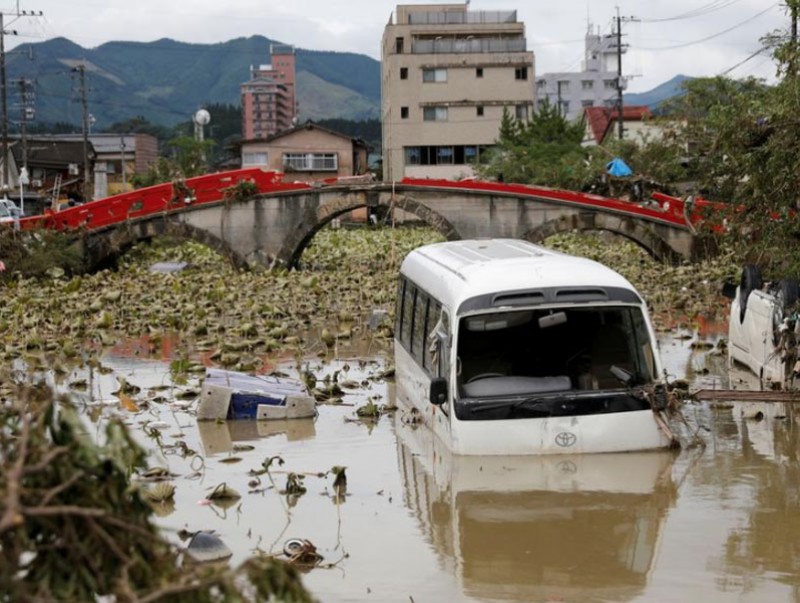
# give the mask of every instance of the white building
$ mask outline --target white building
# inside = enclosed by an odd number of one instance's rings
[[[574,120],[580,118],[587,107],[615,107],[617,100],[617,34],[600,35],[589,30],[585,37],[585,53],[581,72],[565,72],[545,73],[536,79],[536,92],[537,102],[540,107],[547,99],[551,105],[560,107],[561,112],[567,119]]]

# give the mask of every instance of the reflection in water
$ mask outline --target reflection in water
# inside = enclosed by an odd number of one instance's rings
[[[678,495],[672,478],[673,452],[658,452],[550,457],[476,457],[454,456],[425,429],[398,423],[398,452],[407,505],[411,508],[444,567],[455,574],[465,595],[481,599],[529,601],[552,598],[572,601],[629,600],[643,592],[653,566],[665,517]]]
[[[315,421],[312,417],[307,419],[275,420],[266,421],[244,420],[218,422],[214,421],[197,421],[197,425],[204,451],[207,456],[234,451],[234,443],[253,441],[277,435],[285,435],[288,441],[297,441],[313,438],[315,434]]]
[[[800,601],[800,524],[796,521],[800,514],[800,454],[800,435],[798,421],[791,404],[761,403],[745,403],[722,409],[716,414],[719,421],[728,421],[737,427],[741,456],[734,466],[724,464],[725,455],[715,455],[717,470],[728,483],[738,485],[737,498],[747,500],[745,520],[729,532],[722,550],[720,586],[725,590],[752,590],[760,580],[773,579],[790,587],[794,601]]]

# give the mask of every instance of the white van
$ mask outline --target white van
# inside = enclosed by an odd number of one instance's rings
[[[630,283],[613,270],[590,260],[565,255],[519,240],[471,240],[432,244],[412,251],[401,265],[395,327],[395,348],[398,401],[415,412],[458,455],[507,455],[630,451],[667,447],[676,442],[662,414],[667,405],[666,389],[661,379],[663,372],[645,303]]]
[[[738,286],[727,282],[723,288],[723,294],[732,299],[729,322],[728,347],[730,364],[739,363],[745,366],[759,378],[762,386],[784,389],[796,389],[800,381],[800,321],[798,317],[798,302],[800,291],[797,281],[788,279],[765,283],[759,269],[753,265],[745,265]]]

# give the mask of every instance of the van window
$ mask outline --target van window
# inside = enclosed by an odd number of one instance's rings
[[[432,371],[437,367],[433,367],[433,358],[431,336],[439,321],[441,312],[441,305],[434,300],[430,300],[426,323],[424,331],[425,334],[423,356],[423,368]]]
[[[424,357],[424,351],[426,335],[426,324],[428,309],[428,296],[423,292],[418,290],[416,297],[412,337],[411,342],[411,354],[418,362],[422,362]]]
[[[400,340],[404,347],[410,351],[411,337],[413,324],[414,310],[414,303],[416,295],[416,288],[410,283],[406,283],[403,299],[403,307],[400,330]]]

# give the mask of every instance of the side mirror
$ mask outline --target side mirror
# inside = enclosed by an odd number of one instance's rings
[[[443,405],[447,401],[448,393],[448,386],[447,379],[443,377],[434,377],[431,382],[430,389],[430,400],[431,404],[439,406]]]
[[[723,296],[729,299],[735,299],[736,297],[737,284],[729,281],[728,281],[723,284],[722,291]]]

